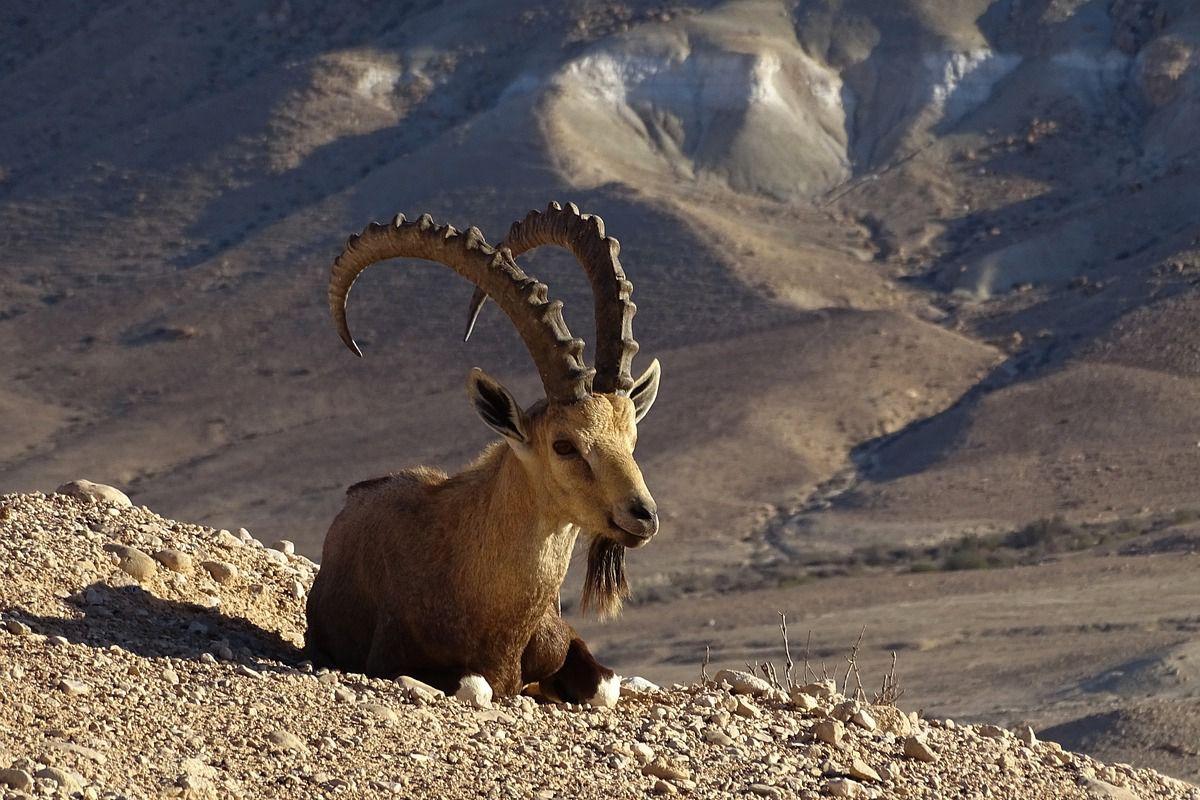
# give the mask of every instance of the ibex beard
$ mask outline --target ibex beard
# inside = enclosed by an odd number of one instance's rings
[[[617,701],[618,683],[613,671],[599,664],[559,611],[559,594],[576,540],[582,531],[591,538],[581,606],[605,616],[616,615],[629,591],[624,570],[625,549],[643,546],[658,530],[658,512],[634,456],[638,425],[656,399],[661,368],[656,360],[635,380],[629,368],[638,347],[632,336],[632,289],[618,260],[619,243],[605,234],[601,218],[554,204],[515,223],[499,248],[488,246],[480,232],[435,225],[427,214],[412,222],[399,215],[390,225],[373,224],[349,242],[334,264],[329,289],[330,308],[343,342],[359,355],[346,321],[346,297],[357,275],[373,263],[395,257],[423,258],[447,265],[477,286],[468,314],[467,337],[485,300],[495,301],[517,328],[542,378],[546,398],[523,410],[505,387],[478,368],[470,371],[467,393],[482,421],[501,437],[457,476],[423,466],[355,484],[326,536],[319,573],[308,599],[306,648],[313,662],[382,677],[407,675],[453,693],[468,676],[483,676],[496,694],[512,695],[535,683],[548,699],[609,706]],[[582,360],[583,341],[572,337],[561,315],[562,302],[548,299],[546,286],[521,271],[514,258],[546,243],[574,253],[593,287],[596,323],[596,366],[589,369]]]

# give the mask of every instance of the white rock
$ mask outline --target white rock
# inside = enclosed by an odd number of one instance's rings
[[[725,669],[718,671],[714,678],[717,683],[726,682],[735,694],[747,694],[756,696],[768,693],[772,687],[766,680],[742,671]]]
[[[461,701],[478,708],[490,708],[493,694],[492,689],[485,678],[479,675],[471,674],[462,678],[454,696]]]
[[[106,502],[122,507],[132,507],[132,501],[120,490],[108,485],[96,483],[85,479],[79,479],[64,484],[58,487],[57,493],[72,497],[89,503]]]
[[[620,683],[620,692],[621,696],[634,696],[657,692],[661,690],[660,686],[640,676],[631,676],[622,679]]]
[[[1017,738],[1028,747],[1032,748],[1036,746],[1039,742],[1033,729],[1029,726],[1022,726],[1017,733]]]
[[[281,539],[274,542],[270,547],[274,550],[289,555],[295,555],[295,545],[291,540]]]

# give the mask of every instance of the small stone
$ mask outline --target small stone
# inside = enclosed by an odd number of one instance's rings
[[[932,763],[937,760],[937,756],[929,747],[926,743],[914,736],[910,736],[905,739],[903,747],[903,753],[905,757],[927,763]]]
[[[793,706],[803,711],[811,711],[816,709],[821,704],[816,696],[802,692],[798,687],[791,692],[790,701]]]
[[[28,636],[32,631],[30,626],[18,620],[12,619],[7,619],[4,624],[5,629],[11,634],[15,636]]]
[[[738,697],[736,706],[733,713],[746,718],[756,719],[762,717],[762,711],[750,701],[742,697]]]
[[[894,706],[886,705],[876,705],[871,707],[871,716],[875,720],[880,731],[899,737],[907,737],[913,733],[913,726],[909,717]]]
[[[1008,731],[998,726],[989,724],[979,726],[979,735],[988,738],[1004,738],[1009,735]]]
[[[634,742],[630,745],[630,749],[635,760],[641,765],[647,765],[654,757],[654,750],[647,743],[640,742]]]
[[[174,669],[168,668],[162,672],[162,678],[170,685],[178,685],[180,682],[180,678],[177,672]]]
[[[227,584],[237,579],[238,575],[238,570],[236,566],[228,562],[216,560],[202,561],[200,566],[208,573],[213,580],[220,584]]]
[[[1033,748],[1040,742],[1031,726],[1022,726],[1017,732],[1017,738],[1029,748]]]
[[[664,795],[672,795],[677,794],[678,790],[668,782],[659,778],[654,784],[653,790],[655,794]]]
[[[749,786],[749,789],[752,794],[762,797],[771,798],[771,800],[781,800],[784,796],[782,790],[778,787],[760,783],[754,783]]]
[[[691,779],[691,773],[687,768],[663,756],[658,756],[642,767],[642,774],[667,780],[678,781]]]
[[[56,687],[61,691],[71,696],[79,696],[87,694],[91,692],[91,686],[85,682],[71,678],[61,678]]]
[[[1099,779],[1084,776],[1080,777],[1080,785],[1087,791],[1088,797],[1097,800],[1138,800],[1138,796],[1127,789],[1113,785]]]
[[[243,676],[261,680],[263,677],[262,673],[244,664],[239,663],[236,667],[236,671]]]
[[[251,544],[254,540],[254,536],[244,527],[240,527],[236,533],[237,538],[245,544]]]
[[[399,716],[393,709],[385,705],[377,703],[365,703],[360,706],[367,715],[378,720],[388,723],[397,723],[399,720]]]
[[[838,778],[826,782],[823,788],[823,793],[829,796],[836,797],[854,798],[860,796],[860,788],[858,784],[851,780],[843,778]]]
[[[304,585],[299,580],[293,579],[291,582],[291,597],[295,600],[301,600],[305,598],[306,592]]]
[[[17,791],[30,791],[33,785],[33,776],[25,770],[17,769],[9,769],[0,769],[0,785],[5,785]]]
[[[828,698],[837,695],[836,682],[832,679],[826,679],[821,681],[810,683],[796,688],[793,693],[800,693],[809,695],[820,698]]]
[[[51,740],[44,743],[48,748],[62,752],[66,752],[78,755],[89,759],[100,765],[107,764],[107,756],[103,753],[95,749],[69,742],[63,742]]]
[[[52,635],[47,637],[47,644],[54,646],[65,646],[69,645],[69,641],[66,637],[59,635]]]
[[[295,546],[293,542],[289,540],[281,539],[276,541],[271,545],[271,549],[289,555],[295,555]]]
[[[833,718],[843,722],[848,722],[853,714],[858,708],[858,704],[853,701],[845,701],[834,706],[830,714]]]
[[[106,502],[122,507],[132,507],[132,501],[120,490],[108,485],[96,483],[83,479],[78,479],[64,484],[58,487],[57,493],[72,497],[89,503]]]
[[[340,703],[351,704],[357,702],[357,696],[354,691],[344,686],[338,686],[333,693],[335,701]]]
[[[136,548],[116,543],[110,543],[103,546],[105,550],[114,553],[118,559],[118,567],[125,572],[139,581],[144,580],[154,575],[158,568],[157,563],[144,552]]]
[[[170,571],[178,573],[182,573],[189,572],[192,568],[193,564],[193,560],[191,556],[179,550],[169,548],[160,550],[153,555],[154,560]]]
[[[729,746],[733,744],[733,740],[725,733],[718,728],[710,726],[704,729],[701,736],[710,743],[721,746]]]
[[[245,543],[227,530],[222,529],[216,532],[217,544],[228,549],[236,549],[244,547]]]
[[[81,777],[61,769],[50,767],[44,767],[33,774],[35,778],[51,780],[56,783],[62,792],[69,795],[82,791],[83,781]]]
[[[400,675],[395,681],[411,695],[427,702],[445,697],[445,693],[436,688],[409,676]]]
[[[861,781],[881,782],[881,777],[872,767],[862,760],[858,758],[854,758],[847,772],[850,776]]]
[[[646,679],[639,676],[631,676],[622,679],[620,685],[620,695],[623,697],[635,696],[657,692],[661,690],[660,686]]]
[[[472,674],[462,678],[458,688],[454,694],[457,699],[472,706],[479,708],[490,708],[493,694],[493,690],[485,678],[479,675]]]
[[[877,727],[877,723],[871,714],[864,708],[859,707],[855,710],[850,718],[851,722],[868,731],[874,731]]]
[[[276,730],[269,733],[267,737],[269,743],[278,749],[289,750],[299,752],[308,752],[308,747],[303,741],[293,734],[285,730]]]
[[[813,730],[814,735],[818,740],[835,747],[840,746],[844,731],[844,725],[840,721],[833,719],[825,719],[818,723]]]
[[[749,673],[736,670],[723,669],[716,673],[715,678],[716,683],[726,682],[735,694],[746,694],[757,696],[770,692],[772,686],[765,680]]]

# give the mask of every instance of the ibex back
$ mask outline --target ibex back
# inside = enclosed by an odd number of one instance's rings
[[[357,275],[373,263],[393,257],[423,258],[447,265],[477,286],[468,314],[467,337],[485,300],[494,299],[517,328],[542,378],[546,398],[523,411],[504,387],[477,368],[467,377],[468,394],[482,420],[502,437],[457,476],[422,466],[354,485],[326,537],[320,571],[308,599],[307,649],[315,662],[376,676],[410,675],[452,693],[466,676],[481,675],[498,694],[512,694],[535,682],[550,699],[608,705],[616,701],[618,686],[614,672],[600,665],[559,612],[558,597],[575,541],[581,530],[591,537],[582,606],[615,615],[628,591],[624,575],[624,549],[643,546],[658,530],[657,509],[634,458],[638,423],[656,399],[661,369],[655,360],[636,381],[629,370],[638,346],[632,337],[632,289],[618,260],[619,243],[605,234],[602,219],[553,204],[515,224],[499,248],[490,247],[476,227],[463,232],[434,224],[427,214],[413,223],[399,215],[390,226],[374,224],[350,240],[334,264],[329,289],[330,308],[344,343],[361,356],[346,322],[346,296]],[[583,341],[572,337],[561,315],[562,302],[547,298],[547,287],[522,272],[514,258],[543,243],[561,246],[574,253],[591,282],[595,302],[597,367],[589,370],[582,360]]]

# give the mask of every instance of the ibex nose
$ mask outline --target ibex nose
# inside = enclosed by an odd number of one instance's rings
[[[622,533],[621,542],[628,547],[639,547],[644,544],[657,533],[659,527],[656,504],[648,497],[634,499],[623,506],[617,506],[610,518],[610,523]]]
[[[655,521],[657,517],[657,513],[656,506],[652,500],[648,501],[641,499],[633,501],[629,507],[629,513],[633,518],[644,521]]]

